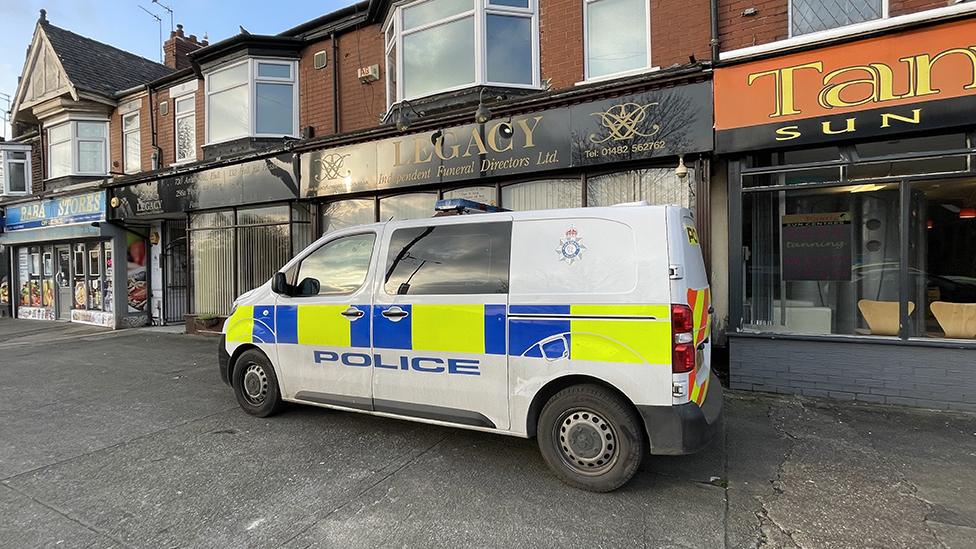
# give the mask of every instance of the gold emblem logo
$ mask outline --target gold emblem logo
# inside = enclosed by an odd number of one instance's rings
[[[647,118],[652,107],[659,104],[654,102],[643,105],[628,102],[615,105],[604,112],[594,112],[590,115],[599,117],[601,123],[608,131],[607,135],[601,139],[598,135],[592,133],[589,137],[594,144],[601,144],[611,140],[617,141],[630,140],[636,137],[650,137],[660,132],[660,124],[650,124],[650,131],[646,133],[642,131],[642,126]]]
[[[322,156],[318,159],[320,173],[315,175],[315,181],[320,182],[324,180],[335,180],[347,174],[342,170],[345,158],[349,157],[350,154],[329,153]]]

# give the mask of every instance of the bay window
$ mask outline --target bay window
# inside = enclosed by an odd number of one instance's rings
[[[584,0],[584,19],[585,79],[591,80],[624,75],[651,69],[650,44],[650,25],[649,4],[647,0]]]
[[[73,120],[47,128],[48,156],[48,178],[54,178],[71,175],[107,175],[108,153],[107,137],[108,129],[108,121],[80,120]]]
[[[385,29],[386,47],[387,100],[389,104],[477,85],[490,85],[527,88],[539,88],[538,53],[538,21],[536,0],[421,0],[399,6],[394,9]]]
[[[124,172],[128,174],[139,172],[141,168],[141,151],[140,120],[138,111],[124,115],[122,118],[123,134],[123,148]]]
[[[233,65],[219,69],[206,75],[207,120],[207,144],[213,144],[245,137],[298,137],[298,111],[297,62],[289,60],[259,59],[248,59]]]
[[[196,128],[195,105],[195,95],[191,94],[186,96],[174,98],[176,152],[175,157],[177,162],[185,162],[194,160],[196,156]]]

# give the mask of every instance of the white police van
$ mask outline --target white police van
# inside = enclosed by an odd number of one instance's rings
[[[364,225],[327,234],[298,255],[264,285],[239,297],[224,327],[219,360],[221,374],[246,412],[265,418],[287,401],[537,439],[544,459],[560,479],[581,489],[609,492],[632,478],[645,454],[684,454],[703,448],[716,431],[721,409],[721,388],[710,369],[710,291],[691,211],[674,206],[625,205],[597,208],[512,212],[464,201],[440,201],[435,218]],[[444,215],[480,211],[479,215]]]

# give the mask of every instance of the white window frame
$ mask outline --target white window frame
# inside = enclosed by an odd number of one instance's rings
[[[5,196],[23,196],[31,194],[32,185],[31,158],[31,151],[29,147],[10,148],[0,147],[0,160],[3,164],[0,174],[2,174],[2,180],[0,180],[0,195]],[[11,189],[10,164],[24,164],[25,186],[23,191],[16,191]],[[11,158],[11,153],[24,153],[24,159],[15,159]]]
[[[397,76],[395,90],[387,83],[386,88],[387,104],[389,108],[397,103],[483,85],[525,89],[541,89],[539,29],[539,0],[528,0],[528,8],[495,5],[491,4],[491,0],[473,0],[473,9],[456,14],[410,29],[404,33],[402,26],[403,10],[428,2],[432,0],[417,0],[398,5],[391,9],[389,17],[383,28],[385,46],[384,53],[385,75],[390,75],[390,53],[395,46],[397,52],[395,72]],[[415,96],[405,97],[403,87],[404,78],[403,63],[403,37],[472,16],[474,17],[474,60],[475,72],[473,82],[429,92]],[[487,77],[487,55],[486,32],[488,15],[503,15],[524,17],[531,20],[531,42],[532,84],[521,84],[489,81]]]
[[[123,172],[126,174],[133,174],[141,171],[142,162],[141,149],[141,136],[140,132],[141,126],[140,112],[137,110],[121,116],[122,128],[122,154]],[[139,149],[138,154],[138,165],[134,169],[128,166],[128,154],[127,137],[131,134],[135,134],[138,138]],[[134,129],[126,130],[126,120],[136,118],[136,124]]]
[[[80,117],[78,118],[60,118],[44,126],[45,136],[45,154],[48,177],[45,179],[52,179],[71,176],[109,176],[110,155],[109,120],[102,118],[94,118]],[[85,142],[101,143],[103,151],[103,172],[81,172],[80,167],[80,144]],[[68,142],[72,145],[69,147],[70,163],[69,173],[51,177],[51,146]],[[88,137],[82,138],[78,136],[78,122],[85,123],[100,123],[104,126],[103,138],[92,138]],[[51,130],[65,125],[69,127],[68,139],[55,142],[51,142],[50,137]]]
[[[788,18],[788,39],[803,36],[809,36],[832,31],[836,29],[843,29],[854,25],[858,25],[875,21],[881,21],[889,19],[889,0],[881,0],[882,4],[882,15],[878,18],[869,20],[830,28],[819,31],[815,31],[808,33],[798,34],[794,34],[793,25],[793,7],[795,0],[788,0],[787,10]]]
[[[646,63],[644,67],[593,77],[590,76],[589,57],[588,14],[589,6],[602,0],[583,0],[583,48],[584,80],[578,84],[597,82],[636,75],[660,69],[652,63],[652,47],[651,14],[650,3],[646,0],[642,2],[645,17]]]
[[[191,145],[190,150],[190,155],[183,158],[179,157],[179,134],[178,129],[180,120],[192,117],[194,128],[196,124],[196,107],[195,92],[170,98],[173,104],[174,122],[174,154],[175,164],[180,164],[195,161],[196,159],[197,140],[196,131],[194,131],[194,141]],[[180,112],[178,106],[180,102],[189,99],[192,106],[188,111]]]
[[[262,137],[271,138],[288,137],[297,138],[299,122],[299,88],[298,61],[293,59],[261,57],[254,57],[222,66],[210,72],[205,75],[205,145],[211,145],[235,140],[247,137]],[[211,139],[210,130],[210,103],[212,94],[217,92],[237,88],[246,85],[248,88],[248,131],[244,134],[215,141]],[[258,83],[289,83],[292,87],[293,106],[292,113],[292,131],[288,133],[257,133],[256,95]],[[222,72],[246,64],[248,68],[248,78],[246,84],[240,84],[217,90],[212,90],[211,82],[213,76]],[[262,77],[257,77],[258,63],[285,65],[290,67],[290,78]]]

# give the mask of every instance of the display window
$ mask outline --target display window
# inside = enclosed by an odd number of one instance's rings
[[[839,158],[829,166],[791,169],[780,153],[777,161],[751,159],[743,163],[741,179],[741,299],[739,305],[742,330],[762,332],[923,339],[976,340],[976,197],[976,174],[972,170],[972,156],[956,152],[966,144],[955,135],[866,143],[836,149]],[[932,147],[942,143],[952,147],[943,155]],[[822,156],[818,153],[793,155],[803,160]],[[765,172],[765,166],[781,167]]]

